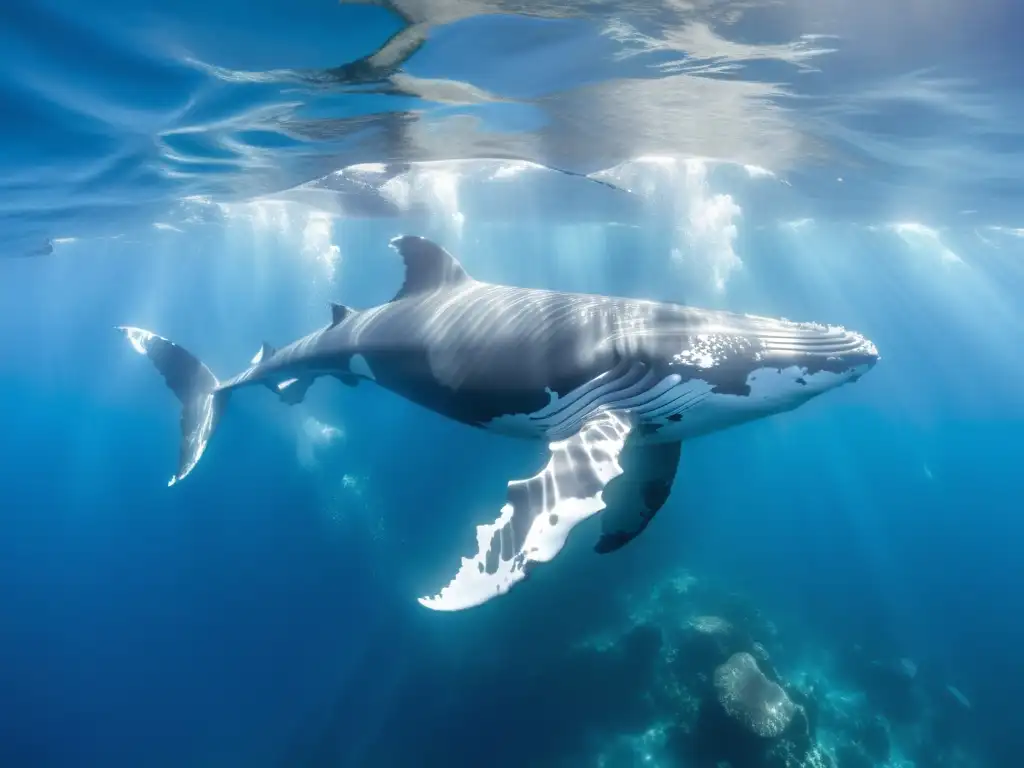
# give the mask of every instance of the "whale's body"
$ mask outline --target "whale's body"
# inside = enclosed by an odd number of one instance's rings
[[[490,284],[472,279],[446,250],[422,238],[404,236],[391,241],[406,263],[406,283],[392,301],[360,312],[335,304],[330,324],[278,350],[264,343],[249,369],[223,383],[186,350],[142,328],[123,328],[137,350],[149,356],[183,403],[181,456],[172,484],[188,475],[200,458],[231,392],[250,385],[266,385],[288,403],[299,402],[314,379],[330,375],[351,386],[367,379],[448,418],[485,430],[548,443],[552,454],[547,467],[532,479],[509,483],[508,501],[496,523],[478,528],[479,551],[438,595],[420,601],[439,610],[465,608],[502,594],[527,574],[530,565],[557,555],[573,525],[600,511],[602,529],[597,551],[614,551],[639,534],[667,499],[677,466],[681,442],[746,421],[789,410],[868,371],[878,359],[876,348],[862,336],[843,329],[624,298],[548,291]]]

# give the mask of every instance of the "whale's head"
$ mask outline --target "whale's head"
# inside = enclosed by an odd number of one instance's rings
[[[738,375],[724,386],[734,385],[736,393],[762,400],[772,410],[787,410],[829,390],[857,381],[877,364],[879,356],[876,346],[862,334],[840,327],[772,320],[762,322],[745,336],[746,349],[725,365],[731,364]],[[746,378],[741,382],[739,377],[747,370]]]
[[[671,415],[670,419],[689,422],[693,431],[701,433],[793,409],[815,397],[845,384],[857,381],[874,368],[879,359],[878,350],[872,342],[859,333],[838,327],[750,316],[711,312],[689,317],[685,327],[663,326],[654,336],[656,355],[678,383],[672,388],[681,394],[679,412]]]

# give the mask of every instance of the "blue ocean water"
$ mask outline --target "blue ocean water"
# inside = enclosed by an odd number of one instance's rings
[[[30,2],[0,7],[0,149],[0,389],[5,453],[0,479],[0,765],[7,767],[462,766],[735,766],[1016,766],[1023,751],[1013,689],[1023,677],[1019,566],[1024,307],[1019,16],[1008,4],[682,3],[341,2],[100,3]],[[236,396],[200,466],[182,483],[166,488],[177,459],[179,407],[158,376],[112,326],[139,325],[184,344],[224,377],[243,369],[264,340],[279,346],[326,323],[331,300],[362,308],[388,300],[403,278],[387,240],[403,232],[430,236],[456,254],[474,277],[508,284],[631,296],[844,325],[869,335],[883,357],[869,376],[789,412],[686,443],[671,498],[647,533],[612,556],[592,554],[593,529],[577,531],[563,555],[510,594],[464,613],[431,613],[415,602],[448,580],[481,523],[493,521],[510,479],[530,476],[544,459],[541,447],[458,426],[377,388],[319,381],[303,404],[286,408],[265,390]],[[819,750],[785,758],[728,754],[697,714],[706,669],[686,666],[709,614],[750,636],[813,724]]]

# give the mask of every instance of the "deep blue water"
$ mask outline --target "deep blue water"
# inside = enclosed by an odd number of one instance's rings
[[[0,496],[0,766],[634,766],[643,755],[611,756],[614,739],[652,728],[639,650],[622,640],[628,661],[572,655],[589,637],[625,632],[657,588],[686,570],[706,589],[698,612],[726,611],[726,592],[739,592],[779,629],[768,648],[784,679],[819,674],[833,690],[869,689],[858,661],[917,664],[919,708],[903,723],[884,707],[895,752],[947,735],[916,767],[1014,766],[1023,752],[1013,688],[1023,677],[1019,555],[1024,367],[1024,253],[1015,13],[1001,6],[708,5],[696,11],[605,3],[537,6],[528,17],[503,4],[417,4],[403,10],[326,2],[153,5],[109,0],[88,6],[35,2],[0,8],[0,102],[7,107],[0,137],[0,315],[3,458]],[[389,299],[403,278],[387,239],[404,231],[435,237],[480,280],[625,295],[846,325],[870,336],[883,358],[870,375],[794,411],[687,443],[671,499],[647,533],[612,557],[592,555],[593,528],[580,528],[561,557],[511,594],[466,613],[429,613],[414,601],[447,580],[480,523],[494,519],[509,480],[536,472],[542,448],[455,425],[374,387],[318,382],[303,405],[287,408],[264,390],[235,397],[203,461],[186,482],[166,488],[177,457],[178,404],[112,326],[147,327],[190,348],[223,377],[242,369],[264,339],[278,346],[324,324],[332,300],[363,308]],[[352,65],[412,22],[430,22],[426,43],[390,64]],[[341,432],[318,443],[309,434],[328,426]],[[837,729],[822,717],[821,743]],[[53,253],[24,258],[52,241]]]

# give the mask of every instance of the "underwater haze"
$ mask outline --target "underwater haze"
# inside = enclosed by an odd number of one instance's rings
[[[737,1],[281,0],[194,2],[25,0],[0,7],[0,434],[0,767],[5,768],[781,768],[1016,768],[1024,752],[1016,692],[1024,678],[1020,509],[1024,491],[1024,165],[1021,12],[1010,3]],[[446,584],[505,502],[508,481],[530,477],[547,462],[546,445],[467,428],[371,384],[322,379],[294,406],[259,386],[236,394],[195,471],[175,485],[181,412],[172,391],[114,327],[145,327],[186,347],[224,379],[245,369],[264,341],[278,348],[330,322],[332,301],[360,310],[389,301],[403,283],[403,265],[388,241],[406,233],[440,243],[478,280],[506,285],[630,297],[842,326],[865,334],[881,355],[870,374],[793,410],[685,442],[670,498],[646,532],[615,553],[594,554],[599,525],[584,522],[560,555],[506,595],[461,612],[430,611],[416,600]]]

